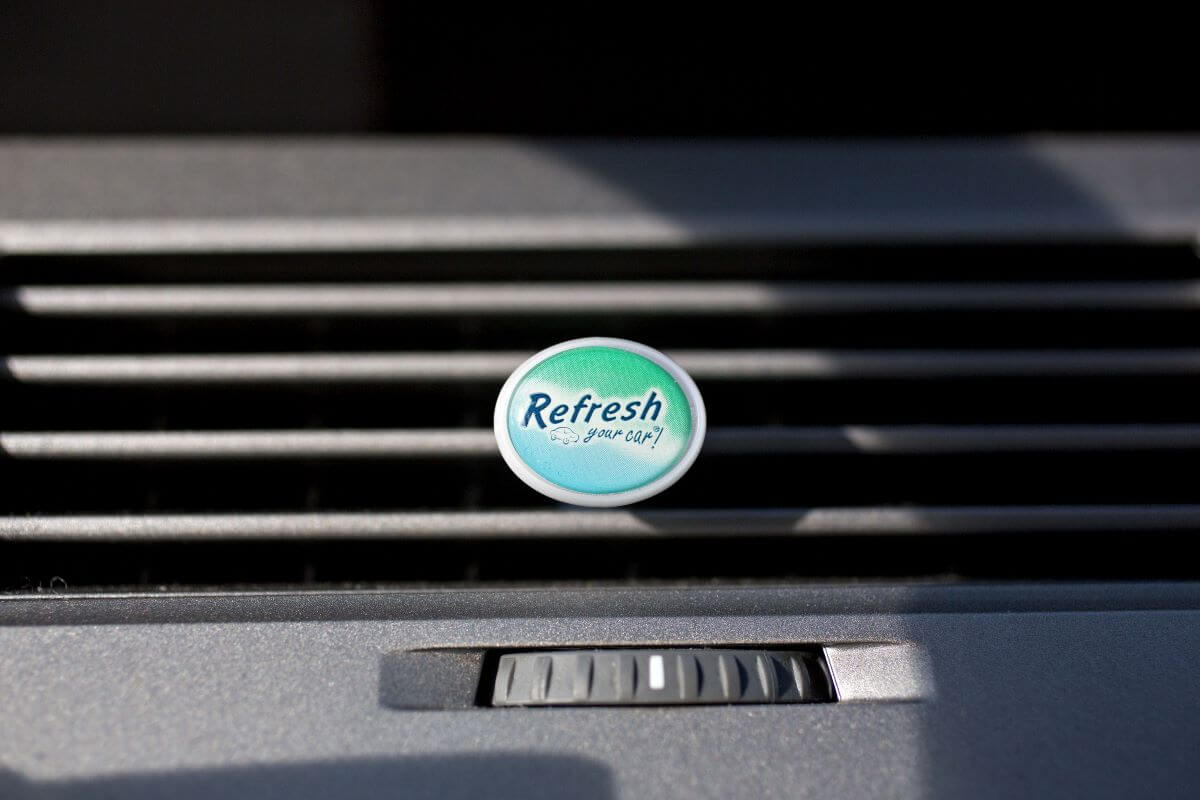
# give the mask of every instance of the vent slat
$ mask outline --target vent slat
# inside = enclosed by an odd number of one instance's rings
[[[230,431],[212,432],[97,432],[63,433],[54,432],[0,433],[0,452],[10,457],[35,459],[64,458],[168,459],[175,458],[269,458],[472,457],[498,454],[493,432],[486,429],[427,429],[419,430]]]
[[[746,282],[678,282],[574,282],[527,284],[508,283],[240,285],[170,286],[23,286],[0,293],[0,305],[34,316],[329,315],[563,314],[579,313],[666,314],[707,313],[732,314],[986,310],[1186,310],[1200,308],[1200,281],[926,284]]]
[[[486,457],[498,454],[493,433],[487,429],[402,429],[398,430],[329,430],[130,432],[26,432],[0,433],[0,452],[12,458],[37,459],[363,458]],[[709,429],[704,452],[710,454],[822,454],[826,453],[913,454],[1059,451],[1180,450],[1200,448],[1200,425],[852,426],[802,427],[728,427]]]
[[[710,380],[822,380],[888,378],[1186,375],[1200,374],[1200,349],[1132,349],[1106,350],[951,351],[947,350],[877,351],[756,350],[675,351],[671,354],[696,378]],[[4,376],[25,383],[135,383],[244,382],[259,383],[327,381],[366,382],[481,381],[504,380],[529,354],[508,352],[389,353],[382,354],[173,355],[167,356],[8,356],[3,361]]]
[[[1100,505],[1089,506],[907,507],[719,510],[413,512],[198,514],[12,517],[0,519],[0,540],[72,540],[315,539],[330,537],[405,539],[509,538],[664,537],[915,535],[970,535],[1033,532],[1142,532],[1200,529],[1200,504],[1140,506]]]

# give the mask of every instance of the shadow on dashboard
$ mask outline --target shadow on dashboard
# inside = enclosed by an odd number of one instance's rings
[[[571,756],[551,756],[522,753],[481,754],[346,760],[223,768],[182,769],[158,773],[139,773],[62,781],[38,782],[0,769],[0,796],[12,800],[84,800],[88,798],[171,798],[253,797],[263,800],[270,798],[380,798],[391,797],[477,800],[483,798],[534,800],[538,798],[570,797],[576,800],[607,800],[615,796],[608,767],[595,760]]]

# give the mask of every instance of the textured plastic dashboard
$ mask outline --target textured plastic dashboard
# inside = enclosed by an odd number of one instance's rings
[[[1193,585],[1109,585],[961,587],[849,587],[438,592],[8,599],[0,602],[0,669],[6,694],[0,709],[0,795],[7,797],[327,797],[656,797],[660,796],[1005,797],[1021,796],[1188,797],[1200,789],[1197,654],[1200,650],[1200,593]],[[910,643],[926,651],[931,694],[917,701],[876,700],[767,707],[512,709],[402,711],[380,704],[380,660],[388,651],[421,647],[703,644],[712,640],[762,645],[793,641]]]
[[[362,592],[317,591],[16,595],[0,598],[0,797],[561,797],[749,796],[828,797],[1196,796],[1199,787],[1200,591],[1194,582],[1056,583],[1061,574],[1096,578],[1095,563],[1135,562],[1148,579],[1195,575],[1185,547],[1197,524],[1192,504],[1152,513],[1128,496],[1119,510],[1093,506],[1052,514],[1009,506],[984,518],[854,515],[852,530],[891,525],[893,553],[954,551],[1028,570],[1051,556],[1057,565],[1041,583],[846,585],[823,582],[714,587],[699,579],[665,588],[526,587]],[[570,142],[9,142],[0,147],[0,246],[12,261],[86,254],[405,250],[742,244],[953,241],[1162,243],[1187,251],[1200,227],[1200,146],[1190,138],[844,144],[779,142],[631,146]],[[766,707],[399,710],[382,701],[381,659],[407,649],[713,645],[822,646],[848,655],[864,645],[891,645],[893,658],[844,659],[836,703]],[[12,514],[3,532],[8,553],[32,539],[49,570],[67,552],[123,554],[115,540],[178,536],[180,520],[115,512],[103,519]],[[653,539],[673,558],[675,543],[637,515],[584,518],[547,511],[469,518],[462,535],[483,536],[500,518],[545,554],[549,532],[570,544],[575,523],[610,536],[605,553]],[[309,534],[292,518],[277,521],[259,516],[189,518],[177,558],[188,561],[195,538]],[[804,563],[811,546],[789,517],[752,518],[792,540],[785,555],[763,536],[742,563],[793,559],[819,579],[827,562]],[[1141,464],[1162,465],[1160,445],[1195,437],[1187,430],[1116,430],[1141,449]],[[1125,466],[1108,475],[1111,487],[1136,486],[1152,497],[1169,474]],[[363,531],[330,514],[312,529],[333,555]],[[1181,392],[1140,397],[1140,411],[1170,401],[1184,418],[1196,405]],[[6,438],[7,459],[39,452],[43,439]],[[709,511],[679,520],[689,530],[732,526]],[[952,536],[997,519],[1011,536]],[[1189,497],[1187,473],[1174,471],[1166,502]],[[817,516],[809,524],[837,539],[845,519]],[[288,549],[275,540],[257,548],[257,569]],[[844,551],[858,556],[883,542],[843,536]],[[1045,533],[1073,514],[1051,554]],[[123,505],[116,480],[102,486],[107,504]],[[51,440],[75,451],[112,440]],[[396,550],[371,550],[355,566],[396,556]],[[1194,356],[1185,351],[1171,369],[1194,372]],[[450,518],[420,518],[427,536]],[[1096,445],[1099,430],[1075,439]]]

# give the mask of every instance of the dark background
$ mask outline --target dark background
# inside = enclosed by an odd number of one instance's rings
[[[937,49],[882,20],[871,36],[868,13],[839,24],[807,17],[795,19],[754,12],[702,26],[703,14],[688,14],[687,25],[652,25],[626,9],[572,16],[573,22],[479,23],[465,8],[437,23],[415,16],[407,3],[300,0],[255,3],[196,0],[67,3],[9,0],[0,14],[0,134],[357,133],[482,133],[536,135],[696,136],[701,135],[969,135],[1038,132],[1182,131],[1200,129],[1200,104],[1195,103],[1194,64],[1170,61],[1177,49],[1159,36],[1140,42],[1126,36],[1111,42],[1079,30],[1031,42],[1028,33],[1042,24],[1013,18],[1022,34],[996,36],[996,20],[986,15],[969,24],[949,15],[928,29]]]

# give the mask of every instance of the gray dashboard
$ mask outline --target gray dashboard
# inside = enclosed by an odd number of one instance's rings
[[[314,797],[719,797],[742,796],[837,797],[1194,796],[1200,776],[1194,756],[1200,730],[1196,653],[1200,651],[1200,593],[1191,585],[1088,585],[965,587],[834,586],[798,588],[521,590],[10,599],[0,602],[0,674],[9,690],[0,709],[0,792],[4,797],[201,796]],[[637,709],[478,709],[462,711],[400,711],[380,704],[380,659],[391,651],[419,648],[703,643],[714,640],[745,644],[886,642],[912,645],[924,653],[921,697],[887,699],[888,662],[859,665],[854,679],[883,686],[882,697],[815,705]]]
[[[1200,591],[1185,555],[1194,527],[1179,471],[1129,468],[1116,452],[1110,481],[1134,487],[1112,507],[1064,503],[1052,546],[1042,517],[1007,496],[981,512],[988,523],[971,532],[911,524],[890,538],[930,556],[962,532],[956,547],[976,553],[962,584],[940,575],[941,561],[915,577],[834,583],[815,566],[817,580],[722,580],[698,570],[691,580],[635,576],[618,589],[565,580],[430,589],[275,587],[124,586],[123,554],[139,555],[158,518],[134,526],[118,515],[37,517],[13,498],[0,543],[57,568],[61,552],[134,542],[105,565],[117,586],[37,584],[0,598],[0,797],[705,797],[1195,797],[1200,789]],[[7,141],[0,148],[0,266],[32,273],[67,259],[152,255],[152,270],[177,255],[305,253],[403,251],[416,259],[440,251],[741,246],[1013,242],[1166,244],[1188,265],[1200,214],[1200,145],[1186,137],[1053,137],[997,141],[832,143],[785,141],[632,145],[563,141]],[[688,646],[823,647],[835,669],[838,702],[775,706],[401,710],[383,702],[382,661],[391,653],[430,648],[473,649]],[[790,524],[778,537],[708,544],[709,568],[736,547],[743,564],[803,559],[817,538]],[[231,499],[218,523],[191,528],[180,561],[207,536],[225,545],[258,519]],[[350,546],[327,515],[315,514],[311,529],[284,520],[297,548],[323,536],[329,553]],[[879,541],[840,529],[819,531],[865,562]],[[544,547],[528,518],[517,515],[513,529],[528,533],[524,554]],[[571,543],[561,510],[546,510],[548,530]],[[106,512],[125,503],[122,473],[109,484]],[[44,393],[74,412],[73,386]],[[414,545],[401,525],[384,532],[398,548]],[[979,565],[1008,554],[1008,572],[990,573]],[[1140,490],[1163,502],[1157,517],[1138,500]],[[38,394],[27,405],[34,435],[40,431]],[[1115,422],[1145,421],[1114,401]],[[14,451],[3,462],[15,474],[26,466]],[[255,564],[266,572],[274,557],[260,547]],[[604,543],[609,552],[638,544],[636,538]],[[507,508],[527,500],[500,487]],[[1141,262],[1132,262],[1122,277],[1136,283]],[[1156,450],[1137,463],[1165,465]],[[974,261],[953,262],[966,280]]]

